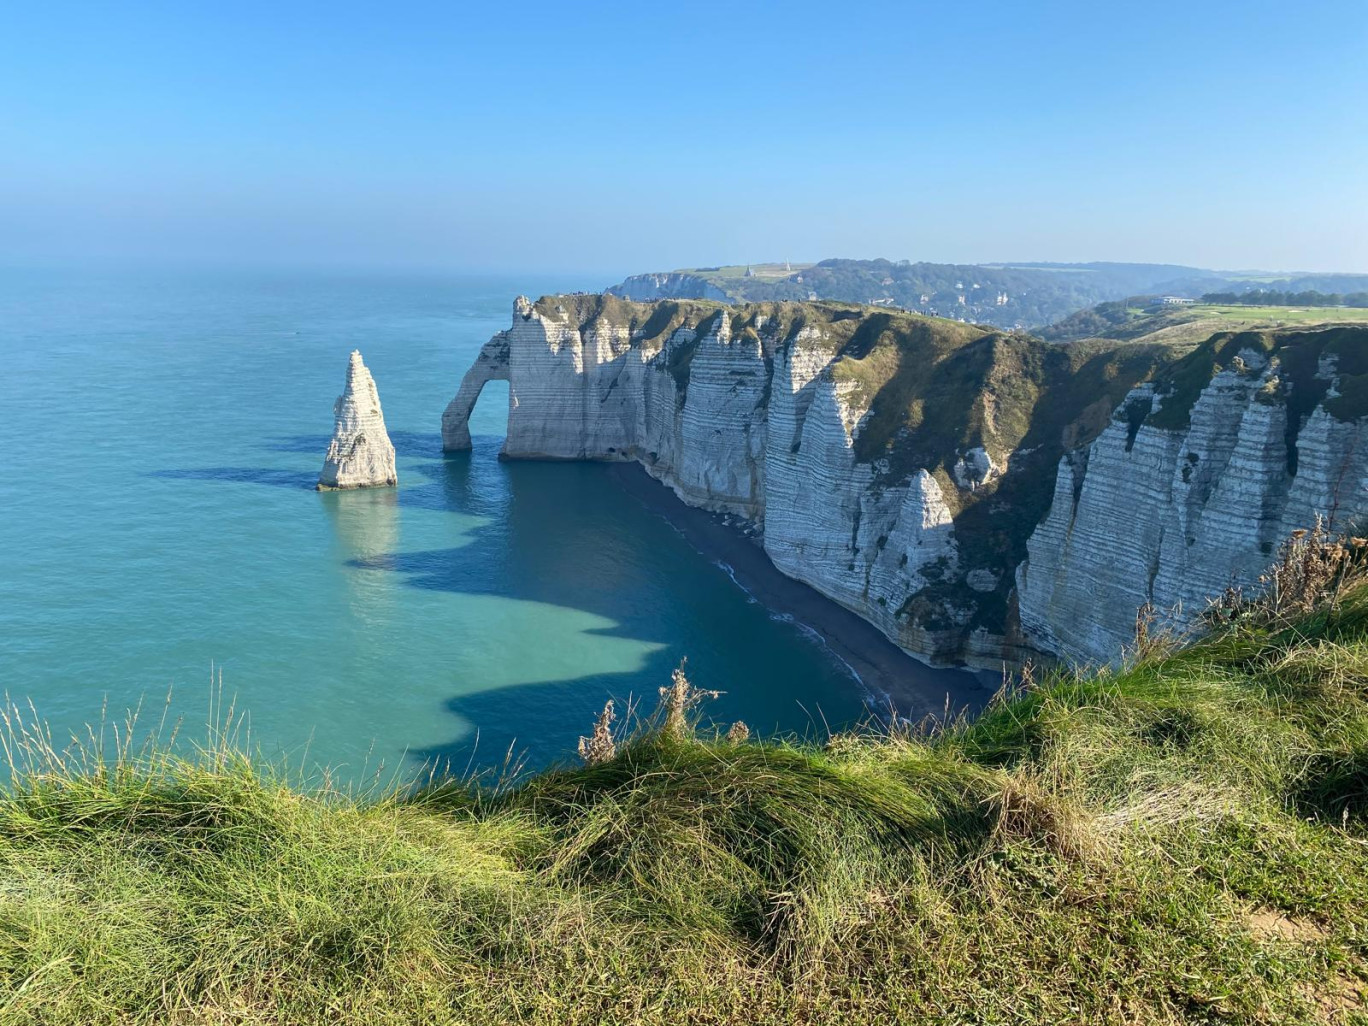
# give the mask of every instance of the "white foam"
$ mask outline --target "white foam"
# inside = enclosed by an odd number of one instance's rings
[[[758,601],[751,592],[740,583],[732,566],[724,561],[720,560],[716,560],[713,564],[723,570],[731,580],[736,587],[741,590],[746,597],[749,604],[759,604]]]

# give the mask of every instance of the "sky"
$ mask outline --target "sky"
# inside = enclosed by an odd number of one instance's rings
[[[81,3],[0,1],[0,264],[81,262],[625,273],[722,263],[874,256],[943,262],[1124,260],[1182,263],[1219,269],[1368,271],[1368,4],[1365,0],[1102,2],[613,3],[461,2]]]

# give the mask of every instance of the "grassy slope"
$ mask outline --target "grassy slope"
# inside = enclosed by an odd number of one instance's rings
[[[640,736],[609,763],[548,773],[501,792],[451,785],[367,800],[299,793],[243,760],[218,752],[188,763],[147,755],[104,774],[43,759],[0,804],[0,1021],[17,1023],[250,1022],[972,1022],[976,1023],[1151,1022],[1301,1023],[1360,1015],[1368,952],[1368,596],[1361,590],[1339,609],[1275,634],[1248,628],[1099,677],[1053,679],[993,706],[979,721],[932,736],[840,736],[821,748]]]
[[[1240,305],[1231,306],[1199,304],[1161,308],[1126,307],[1119,303],[1108,303],[1092,309],[1081,311],[1041,330],[1042,337],[1052,341],[1068,341],[1091,337],[1170,344],[1196,344],[1221,331],[1280,328],[1299,328],[1324,325],[1368,323],[1368,309],[1341,307],[1264,307]]]

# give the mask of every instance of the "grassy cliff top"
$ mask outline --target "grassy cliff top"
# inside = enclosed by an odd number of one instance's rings
[[[1275,363],[1276,388],[1269,395],[1287,403],[1294,419],[1289,428],[1294,436],[1300,420],[1323,400],[1328,413],[1343,421],[1368,416],[1368,322],[1294,329],[1225,331],[1217,333],[1156,375],[1156,384],[1164,399],[1159,409],[1147,416],[1145,423],[1168,429],[1183,429],[1188,423],[1193,405],[1215,373],[1236,367],[1241,353],[1255,353]],[[1333,359],[1339,383],[1338,395],[1329,396],[1330,381],[1317,375],[1323,357]],[[1260,374],[1252,365],[1247,374]]]
[[[856,732],[819,743],[740,742],[644,728],[605,763],[552,771],[502,789],[458,781],[369,798],[301,792],[244,757],[222,749],[185,761],[151,750],[106,763],[57,753],[10,721],[7,750],[21,765],[0,805],[0,1021],[8,1023],[729,1023],[969,1022],[1294,1023],[1351,1021],[1368,984],[1368,595],[1359,589],[1338,605],[1286,626],[1245,624],[1183,649],[1158,644],[1124,670],[1093,676],[1056,675],[999,698],[979,720],[938,731]]]
[[[1347,307],[1290,307],[1210,304],[1198,303],[1160,307],[1133,305],[1124,301],[1106,303],[1077,312],[1040,330],[1041,336],[1052,341],[1071,341],[1084,338],[1106,338],[1124,341],[1148,341],[1172,344],[1196,344],[1218,332],[1263,329],[1292,329],[1343,324],[1368,324],[1368,309]]]

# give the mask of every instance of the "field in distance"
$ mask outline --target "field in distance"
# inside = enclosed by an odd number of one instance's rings
[[[1160,307],[1105,303],[1076,313],[1041,330],[1040,336],[1051,341],[1072,341],[1090,337],[1122,340],[1173,343],[1197,343],[1220,331],[1358,323],[1368,323],[1368,308],[1352,307],[1223,305],[1197,303]]]

